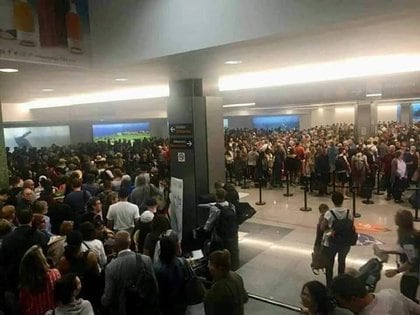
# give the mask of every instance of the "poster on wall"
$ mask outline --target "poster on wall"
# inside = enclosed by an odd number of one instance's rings
[[[170,206],[171,210],[171,227],[178,235],[179,240],[182,241],[182,230],[183,208],[183,180],[175,177],[171,177],[171,186],[170,198],[171,202]]]
[[[298,115],[286,115],[282,116],[258,116],[252,118],[254,128],[259,129],[271,129],[288,130],[299,129],[300,121]]]
[[[420,103],[414,103],[411,105],[412,113],[412,117],[413,123],[419,123],[420,121]]]
[[[46,126],[44,127],[26,127],[8,128],[4,128],[5,146],[10,148],[11,151],[13,151],[15,147],[25,147],[29,148],[34,147],[38,148],[43,147],[49,147],[54,144],[62,146],[63,145],[68,145],[71,143],[69,126]]]
[[[110,141],[112,144],[116,141],[129,141],[133,142],[137,140],[142,140],[146,138],[150,138],[150,122],[141,122],[139,123],[128,123],[106,124],[98,124],[92,125],[93,137],[94,142],[103,141]]]
[[[88,0],[62,0],[58,1],[44,0],[0,0],[0,59],[72,66],[87,66],[90,59],[90,32],[89,21]]]

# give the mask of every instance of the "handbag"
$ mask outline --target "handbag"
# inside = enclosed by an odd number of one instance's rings
[[[312,259],[311,266],[312,271],[315,275],[319,275],[319,271],[317,270],[321,270],[326,268],[328,264],[328,258],[324,252],[319,248],[315,248],[311,255],[312,255]]]
[[[195,274],[189,262],[185,259],[183,259],[183,263],[185,271],[184,293],[187,305],[195,305],[204,302],[205,293],[206,291],[202,282]]]
[[[239,202],[236,210],[237,222],[239,226],[241,224],[255,215],[256,211],[248,202]]]

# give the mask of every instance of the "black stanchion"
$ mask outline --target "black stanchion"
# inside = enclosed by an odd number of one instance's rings
[[[308,186],[309,177],[306,176],[305,178],[304,195],[304,206],[299,209],[302,211],[309,211],[313,210],[311,208],[307,206],[307,193],[309,189]]]
[[[264,205],[267,203],[264,201],[262,201],[262,180],[260,177],[259,182],[259,201],[255,203],[257,204],[255,205]]]
[[[333,178],[332,176],[332,182],[333,192],[337,191],[336,190],[336,175],[334,170],[332,173]]]
[[[243,179],[243,186],[240,187],[243,189],[249,189],[249,185],[248,187],[246,180],[246,176],[244,174]]]
[[[361,214],[356,212],[356,192],[357,190],[355,186],[353,186],[352,189],[352,194],[353,210],[353,216],[354,218],[358,218],[361,217]]]
[[[286,193],[284,194],[283,195],[287,197],[294,196],[292,195],[294,194],[290,193],[289,189],[290,187],[289,188],[290,184],[289,186],[290,177],[290,173],[288,171],[286,174]]]
[[[380,191],[380,170],[378,170],[377,173],[377,190],[373,193],[376,195],[384,195],[384,193]]]

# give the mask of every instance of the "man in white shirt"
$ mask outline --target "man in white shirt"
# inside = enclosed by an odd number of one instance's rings
[[[107,214],[108,226],[111,229],[115,231],[119,231],[123,230],[131,233],[134,228],[136,221],[140,218],[138,206],[127,201],[128,200],[129,192],[127,189],[123,188],[119,192],[119,202],[116,203],[110,206]]]
[[[414,302],[393,289],[385,289],[375,293],[368,293],[363,283],[349,274],[344,274],[336,277],[331,286],[331,290],[340,307],[348,309],[354,313],[360,315],[416,315],[420,314],[420,305]]]

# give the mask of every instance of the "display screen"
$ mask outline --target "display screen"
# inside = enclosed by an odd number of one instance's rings
[[[103,141],[111,141],[111,142],[123,140],[130,141],[141,140],[145,138],[150,138],[150,122],[142,122],[140,123],[129,123],[107,124],[96,124],[92,126],[93,134],[93,138],[94,142]]]
[[[279,129],[284,130],[299,129],[299,115],[285,115],[283,116],[258,116],[252,118],[254,128],[261,129]]]
[[[70,144],[70,131],[69,126],[44,126],[42,127],[26,127],[8,128],[4,128],[5,145],[13,150],[14,147],[38,147],[36,148],[45,147],[49,147],[54,144],[57,145],[66,145]]]
[[[223,121],[223,126],[225,129],[229,127],[229,122],[227,118],[224,118]]]
[[[413,123],[417,123],[420,122],[420,103],[414,103],[410,106],[412,106],[412,115]]]

